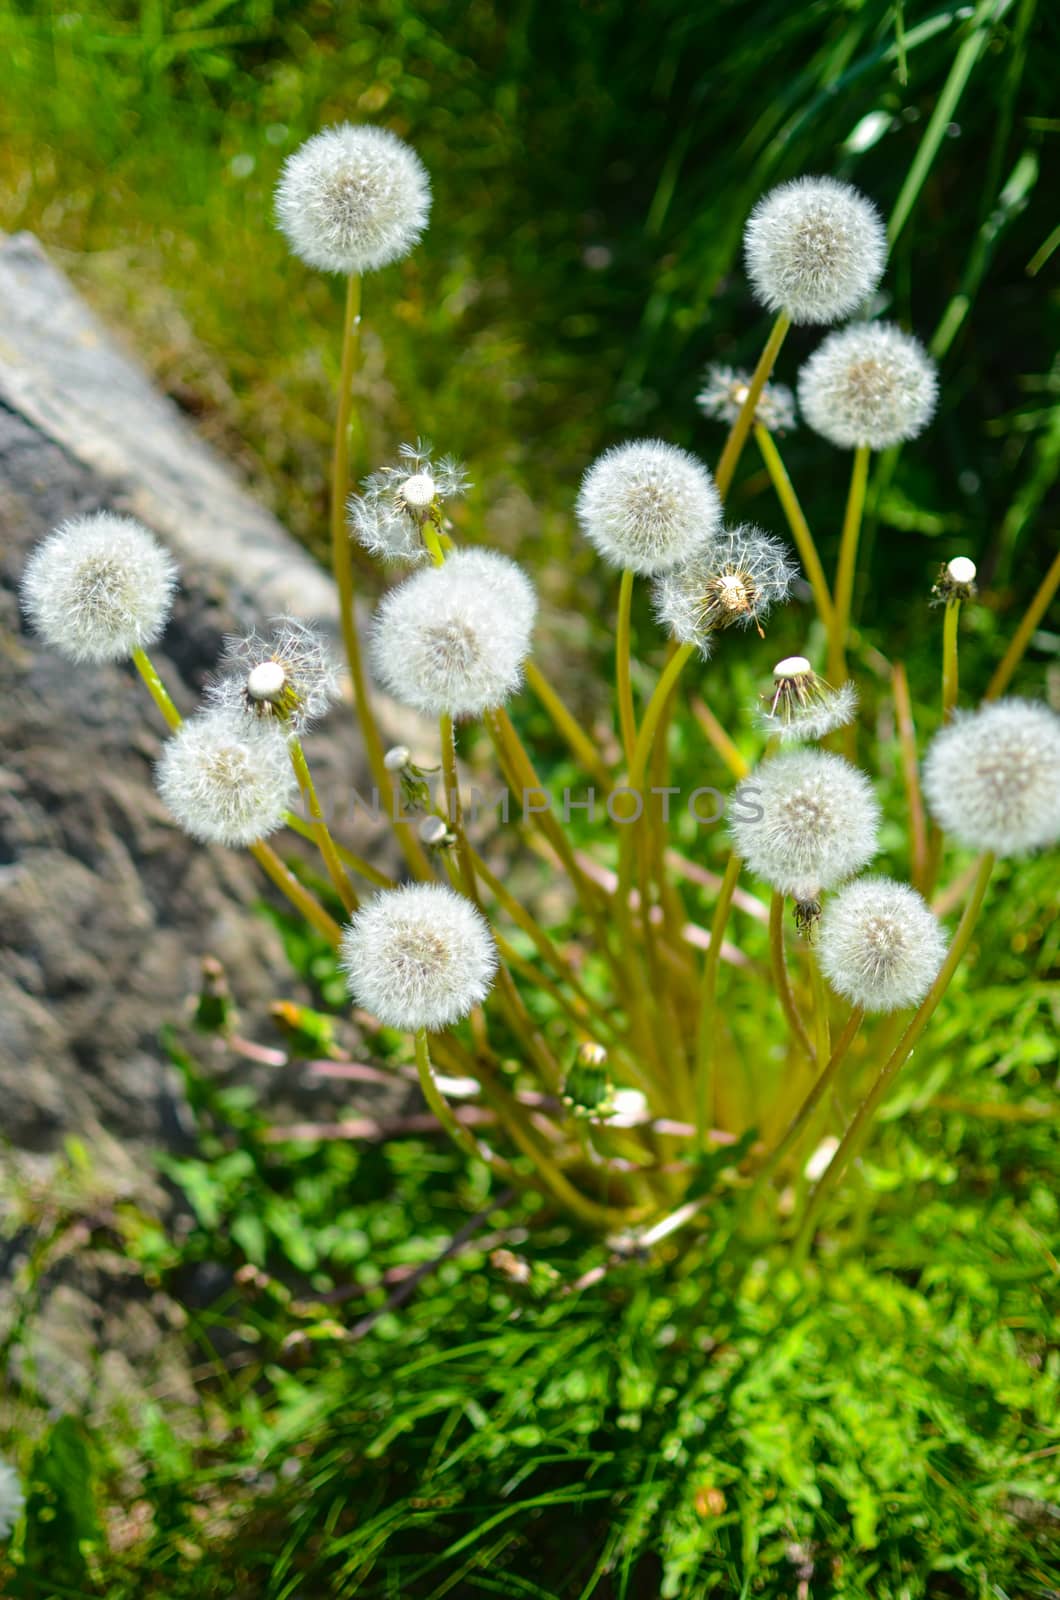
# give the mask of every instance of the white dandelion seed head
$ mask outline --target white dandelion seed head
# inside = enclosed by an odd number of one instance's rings
[[[431,203],[430,182],[426,169],[413,149],[387,129],[373,126],[342,124],[324,130],[309,139],[285,161],[275,195],[275,217],[293,252],[310,266],[327,271],[356,275],[380,268],[409,255],[426,228]]]
[[[867,445],[877,450],[917,437],[929,423],[936,409],[938,386],[936,366],[918,340],[888,323],[859,323],[829,335],[800,370],[798,382],[799,406],[809,426],[841,449]]]
[[[798,749],[776,755],[759,765],[734,791],[729,817],[729,829],[735,848],[752,873],[800,903],[813,903],[821,890],[830,889],[862,869],[876,852],[880,809],[868,779],[842,757],[814,749]]]
[[[445,886],[416,884],[381,893],[364,905],[354,916],[342,935],[341,958],[351,998],[386,1026],[403,1031],[441,1031],[460,1021],[489,994],[497,964],[496,948],[486,920],[472,903]]]
[[[0,1458],[0,1538],[5,1538],[9,1536],[19,1521],[25,1506],[25,1496],[18,1473],[8,1462]]]
[[[603,558],[613,566],[643,575],[659,574],[684,561],[709,543],[722,524],[721,501],[709,470],[688,452],[655,439],[630,443],[607,450],[584,474],[575,509],[582,531]]]
[[[258,842],[282,826],[296,786],[285,736],[274,721],[255,722],[221,707],[195,715],[167,740],[156,768],[156,784],[161,798],[183,830],[198,841],[236,847]]]
[[[853,312],[878,285],[886,262],[886,233],[876,206],[851,185],[833,179],[804,177],[778,186],[757,202],[747,223],[744,240],[746,266],[756,300],[769,311],[785,311],[794,324],[822,324],[840,320]]]
[[[1008,857],[1047,847],[1060,839],[1060,717],[1044,704],[1009,698],[985,704],[976,711],[958,712],[952,723],[937,734],[928,749],[923,772],[924,793],[934,819],[945,832],[965,847]]]
[[[702,388],[697,396],[697,405],[705,416],[730,425],[736,421],[749,392],[750,373],[715,363],[707,369]],[[755,421],[768,431],[783,433],[795,427],[796,416],[794,395],[790,388],[776,382],[767,382],[761,391],[755,409]]]
[[[420,530],[428,520],[439,526],[443,520],[445,502],[463,495],[471,487],[464,467],[450,455],[433,460],[430,443],[420,440],[414,445],[402,444],[399,464],[384,467],[364,480],[361,494],[350,497],[347,506],[351,533],[374,558],[389,562],[424,563],[430,558]]]
[[[753,625],[760,629],[772,606],[785,600],[797,571],[782,542],[751,525],[742,525],[724,533],[682,565],[658,577],[653,588],[656,616],[681,644],[694,643],[705,659],[711,652],[714,634],[725,627]]]
[[[878,876],[849,883],[827,902],[818,930],[817,955],[822,971],[836,993],[868,1012],[889,1012],[916,1004],[926,996],[944,961],[948,938],[939,922],[921,896],[910,887]]]
[[[25,567],[20,592],[23,609],[37,632],[51,646],[72,661],[98,663],[127,660],[135,650],[149,647],[161,636],[170,613],[178,571],[169,553],[136,520],[103,511],[66,520],[34,548]]]
[[[816,740],[853,720],[857,706],[856,687],[849,681],[835,689],[816,674],[807,658],[794,655],[778,663],[774,669],[772,694],[766,697],[768,708],[760,708],[757,717],[758,725],[763,731],[785,743]]]
[[[946,572],[953,583],[962,587],[970,586],[976,582],[977,570],[975,563],[969,558],[962,556],[952,558],[947,564]]]
[[[500,706],[518,689],[529,650],[537,603],[533,586],[519,567],[507,557],[485,549],[465,549],[452,554],[443,565],[418,572],[384,596],[373,622],[370,644],[372,666],[378,682],[401,703],[430,716],[470,717]]]
[[[227,637],[218,669],[205,686],[205,698],[211,706],[257,718],[274,718],[299,737],[326,713],[338,693],[338,670],[323,639],[311,627],[290,616],[270,619],[269,632]]]

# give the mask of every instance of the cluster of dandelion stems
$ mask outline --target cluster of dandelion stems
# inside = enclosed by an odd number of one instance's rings
[[[668,841],[663,807],[650,804],[649,788],[667,785],[667,735],[694,646],[675,643],[639,716],[633,691],[630,621],[634,574],[625,572],[617,598],[616,669],[619,757],[610,763],[534,662],[525,680],[589,780],[603,795],[629,791],[630,821],[620,829],[614,870],[577,851],[553,810],[527,808],[527,842],[567,884],[593,937],[591,953],[560,945],[474,848],[465,830],[452,719],[443,715],[438,731],[443,803],[425,793],[424,813],[442,818],[447,848],[427,851],[421,830],[400,821],[394,827],[409,873],[419,882],[446,881],[489,917],[501,960],[494,992],[460,1029],[414,1040],[416,1067],[425,1098],[448,1136],[507,1183],[531,1189],[590,1226],[653,1244],[702,1211],[706,1202],[686,1199],[703,1157],[738,1144],[727,1179],[744,1193],[746,1218],[784,1181],[796,1181],[794,1245],[804,1251],[823,1207],[860,1149],[874,1113],[919,1040],[968,946],[994,861],[988,854],[941,898],[947,905],[964,889],[964,910],[944,963],[925,997],[901,1027],[892,1015],[873,1027],[826,989],[811,943],[786,924],[784,897],[775,891],[769,906],[739,887],[741,860],[732,852],[720,878],[681,856]],[[790,324],[782,312],[775,321],[717,465],[715,483],[724,500],[746,444],[754,438],[803,563],[827,646],[830,680],[842,683],[851,644],[851,605],[871,452],[856,448],[835,576],[831,586],[774,436],[756,421],[756,408]],[[395,788],[368,692],[354,603],[354,573],[344,512],[351,479],[352,398],[360,324],[361,280],[351,276],[347,292],[332,481],[332,552],[356,715],[375,785],[390,816]],[[727,1026],[728,996],[748,982],[769,995],[786,1033],[786,1071],[768,1104],[755,1103]],[[934,894],[942,857],[940,833],[925,822],[908,684],[900,663],[891,681],[909,816],[913,884],[926,896]],[[360,904],[354,880],[390,888],[390,878],[331,837],[300,743],[292,738],[290,750],[309,820],[290,812],[287,825],[316,845],[345,912]],[[501,775],[517,796],[548,792],[504,708],[483,714]],[[266,874],[322,937],[337,948],[342,930],[329,912],[268,844],[250,847]],[[1004,692],[1059,576],[1048,574],[988,690],[988,699]],[[702,697],[692,694],[690,710],[720,760],[736,780],[749,771],[735,744]],[[946,721],[956,705],[959,598],[948,598],[944,613],[941,712]],[[755,918],[768,927],[769,972],[757,968],[727,936],[735,919]],[[149,659],[138,650],[134,662],[171,729],[181,719]],[[799,1180],[809,1153],[828,1131],[838,1140],[835,1153],[812,1190]],[[564,1048],[535,1021],[524,994],[545,994],[567,1031]],[[680,883],[714,895],[709,929],[691,921]],[[432,563],[441,566],[452,540],[425,523],[421,532]],[[531,961],[504,931],[506,925],[528,940],[537,958]],[[832,735],[852,757],[856,730],[849,726]],[[481,1104],[470,1118],[469,1083]]]

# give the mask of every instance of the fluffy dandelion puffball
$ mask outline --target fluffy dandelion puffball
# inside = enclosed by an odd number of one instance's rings
[[[840,889],[827,903],[819,926],[817,954],[821,969],[835,991],[856,1006],[870,1012],[888,1012],[919,1003],[927,993],[944,960],[948,941],[942,927],[922,897],[908,886],[880,877],[858,880]]]
[[[1008,857],[1046,847],[1060,840],[1060,717],[1044,704],[1011,699],[986,704],[976,711],[958,713],[953,722],[936,735],[928,750],[923,773],[924,794],[934,819],[947,834],[967,848]]]
[[[373,624],[370,645],[374,674],[381,685],[402,703],[427,715],[474,716],[503,704],[519,687],[536,614],[536,594],[528,578],[514,562],[494,551],[475,549],[454,552],[443,565],[418,572],[383,597]]]
[[[254,843],[282,827],[296,785],[285,736],[274,722],[253,723],[239,714],[219,707],[189,719],[166,743],[156,769],[156,783],[161,798],[185,833],[202,842],[237,847]]]
[[[798,382],[799,406],[808,425],[841,449],[867,445],[877,450],[917,437],[930,422],[936,407],[938,385],[935,365],[920,342],[889,323],[856,324],[828,336],[801,369]]]
[[[5,1538],[9,1536],[21,1517],[25,1504],[25,1498],[18,1472],[7,1462],[0,1457],[0,1538]]]
[[[708,469],[688,452],[657,440],[633,442],[607,451],[584,474],[575,510],[583,532],[606,562],[645,576],[661,573],[686,560],[710,543],[722,524],[721,501]]]
[[[713,365],[707,369],[702,388],[697,396],[697,406],[706,417],[731,425],[737,418],[749,392],[750,374],[724,365]],[[762,389],[755,410],[755,422],[771,432],[784,433],[794,427],[796,418],[794,394],[789,387],[769,381]]]
[[[161,636],[170,613],[178,570],[168,552],[136,520],[104,511],[67,520],[37,545],[26,564],[20,591],[23,609],[42,639],[74,662],[102,662],[127,660],[135,650],[149,647]]]
[[[802,904],[815,901],[820,890],[832,888],[861,870],[876,852],[880,810],[867,777],[840,756],[813,749],[785,752],[765,761],[735,789],[729,812],[729,828],[734,847],[753,873]]]
[[[388,1027],[404,1031],[438,1031],[456,1024],[487,997],[497,965],[496,948],[485,919],[469,901],[442,885],[411,885],[377,895],[357,912],[343,934],[341,957],[351,997]]]
[[[795,324],[819,324],[837,321],[851,314],[877,286],[886,264],[886,235],[877,207],[852,186],[829,178],[804,177],[775,188],[757,203],[748,221],[744,241],[746,266],[756,300],[771,312],[784,311]]]
[[[324,715],[337,695],[338,671],[325,642],[312,628],[291,617],[274,619],[268,633],[228,637],[216,676],[206,684],[205,695],[210,704],[257,719],[275,718],[299,736]]]
[[[286,160],[275,194],[276,218],[294,253],[313,268],[356,275],[380,268],[407,256],[420,239],[427,224],[431,200],[429,175],[414,150],[387,129],[372,126],[343,124],[326,129],[309,139]]]
[[[423,563],[430,557],[421,532],[425,522],[443,525],[445,503],[464,494],[470,485],[464,467],[450,456],[433,459],[430,445],[421,440],[415,445],[401,445],[398,464],[384,467],[364,480],[361,494],[352,496],[347,505],[352,536],[375,558],[390,562]]]
[[[761,626],[773,605],[785,600],[797,570],[782,542],[747,524],[724,533],[682,565],[658,577],[653,589],[657,616],[679,642],[695,644],[705,658],[710,652],[715,632],[731,626]]]
[[[817,675],[806,657],[792,656],[778,662],[775,668],[772,694],[768,698],[768,709],[761,709],[757,719],[762,730],[786,743],[819,739],[852,721],[858,708],[856,687],[849,681],[835,689]]]

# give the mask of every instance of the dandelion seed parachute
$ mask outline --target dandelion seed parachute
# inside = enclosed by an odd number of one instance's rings
[[[786,743],[819,739],[852,721],[858,708],[856,687],[849,681],[835,688],[816,675],[806,657],[797,656],[783,659],[774,669],[774,687],[768,711],[759,711],[758,721],[762,730]]]
[[[702,388],[697,396],[697,405],[705,416],[730,425],[736,421],[749,390],[750,374],[724,365],[712,365],[707,370]],[[762,389],[755,409],[755,422],[771,432],[785,433],[796,425],[795,396],[789,387],[770,381]]]
[[[442,885],[411,885],[377,895],[357,912],[343,934],[341,957],[351,997],[387,1026],[404,1031],[439,1031],[457,1023],[488,996],[497,964],[496,948],[485,919],[470,902]]]
[[[779,754],[763,762],[734,790],[728,825],[735,849],[754,874],[800,903],[811,904],[821,890],[833,888],[862,869],[877,851],[879,808],[868,779],[842,757],[814,749],[799,749]]]
[[[428,560],[428,553],[420,531],[427,520],[441,524],[445,502],[460,496],[470,487],[464,467],[449,455],[433,461],[430,445],[421,440],[415,445],[401,445],[399,465],[384,467],[364,480],[361,494],[352,496],[347,505],[352,536],[376,559],[417,564]]]
[[[9,1536],[20,1519],[25,1506],[25,1496],[18,1473],[8,1462],[0,1458],[0,1538],[5,1538]]]
[[[776,187],[757,203],[747,223],[744,241],[746,266],[756,300],[770,311],[785,311],[794,324],[823,324],[843,319],[855,310],[877,286],[886,262],[886,234],[876,206],[852,186],[832,179],[804,177]]]
[[[952,723],[937,734],[928,749],[923,772],[924,794],[934,819],[947,834],[966,847],[1004,857],[1020,855],[1055,843],[1060,837],[1060,716],[1043,704],[1014,698],[986,704],[974,712],[958,712]]]
[[[299,737],[326,713],[338,692],[338,670],[323,639],[310,627],[293,618],[285,617],[272,620],[270,633],[227,637],[217,674],[206,684],[205,693],[208,704],[255,718],[276,718]]]
[[[797,571],[782,543],[751,525],[742,525],[723,534],[681,566],[660,576],[653,587],[656,615],[679,642],[695,644],[705,658],[709,655],[715,632],[728,626],[760,626],[774,604],[784,601]]]
[[[835,991],[853,1004],[869,1012],[888,1012],[919,1003],[924,998],[942,966],[948,943],[942,927],[921,896],[911,887],[875,876],[847,884],[827,903],[819,927],[817,954],[821,969]]]
[[[190,718],[166,743],[156,769],[156,785],[162,799],[185,832],[201,842],[237,847],[257,842],[282,827],[296,785],[284,732],[273,721],[254,722],[223,707]]]
[[[400,702],[429,716],[474,716],[503,704],[519,687],[536,614],[536,596],[529,580],[515,563],[494,551],[476,549],[456,551],[443,565],[418,572],[384,596],[374,620],[370,641],[372,666],[379,683]]]
[[[161,636],[169,616],[178,571],[168,552],[136,520],[104,511],[67,520],[37,545],[26,564],[20,591],[23,609],[36,630],[45,641],[71,661],[96,663],[127,660],[136,649],[148,648]]]
[[[294,253],[314,269],[356,275],[380,268],[409,255],[426,228],[431,203],[429,175],[416,153],[389,130],[373,126],[341,124],[314,135],[289,157],[284,166],[275,196],[276,219]]]
[[[659,574],[690,558],[698,550],[705,548],[720,529],[722,517],[721,501],[709,471],[690,453],[657,440],[633,442],[607,451],[585,472],[575,509],[582,531],[599,553],[610,565],[645,575]]]
[[[878,450],[917,437],[930,422],[936,407],[938,385],[935,365],[920,342],[889,323],[856,324],[828,336],[801,369],[798,382],[799,405],[805,421],[815,431],[842,449],[866,445]]]

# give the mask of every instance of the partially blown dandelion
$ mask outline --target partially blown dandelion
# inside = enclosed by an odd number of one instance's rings
[[[653,589],[657,616],[681,644],[694,643],[704,657],[709,656],[715,632],[728,627],[754,625],[761,634],[761,625],[772,607],[786,599],[797,570],[789,558],[784,544],[750,525],[743,525],[725,533],[684,564],[658,578]]]
[[[856,324],[828,336],[800,370],[798,386],[799,406],[810,427],[841,449],[867,445],[877,450],[917,437],[929,423],[935,411],[938,387],[935,365],[919,341],[888,323]]]
[[[294,253],[313,268],[347,274],[359,274],[382,267],[408,255],[425,231],[430,208],[430,181],[425,168],[413,149],[385,128],[341,124],[314,135],[286,160],[274,200],[277,220]]]
[[[817,954],[822,970],[835,991],[861,1009],[871,1012],[889,1012],[918,1003],[927,993],[945,958],[947,942],[942,926],[919,894],[908,886],[881,877],[862,879],[843,887],[827,904],[819,927]]]
[[[659,574],[688,559],[709,544],[721,526],[721,502],[710,473],[691,453],[657,440],[634,442],[608,450],[590,467],[583,478],[576,509],[582,531],[604,559],[615,567],[646,575]]]
[[[255,723],[222,707],[191,718],[165,744],[157,767],[156,780],[159,794],[183,830],[199,841],[237,847],[258,842],[282,826],[296,783],[285,738],[273,722]]]
[[[697,405],[705,416],[730,425],[736,421],[749,392],[750,374],[725,365],[712,365],[706,372],[703,386],[697,397]],[[757,401],[754,421],[768,431],[783,433],[794,427],[796,418],[794,394],[789,387],[770,381],[764,385]]]
[[[1052,845],[1060,836],[1060,717],[1043,704],[1011,699],[986,704],[974,712],[958,712],[953,722],[937,734],[928,750],[923,773],[924,794],[935,820],[945,832],[967,847],[1008,857]]]
[[[832,179],[803,177],[775,188],[757,203],[746,225],[744,245],[747,269],[757,301],[771,311],[784,311],[795,324],[820,324],[840,320],[857,309],[879,282],[886,261],[886,236],[877,208],[852,186]]]
[[[496,552],[476,549],[456,551],[443,565],[418,572],[385,596],[376,614],[371,639],[371,655],[376,679],[403,704],[432,716],[474,716],[503,704],[519,687],[536,614],[536,596],[529,580],[516,564]]]
[[[69,519],[37,545],[27,563],[20,588],[23,608],[41,638],[71,661],[96,663],[127,660],[135,650],[147,648],[159,638],[169,617],[178,572],[172,558],[147,529],[133,519],[104,512]]]
[[[497,966],[496,948],[484,918],[470,902],[442,885],[413,885],[379,894],[356,914],[344,932],[341,955],[351,997],[387,1026],[404,1031],[437,1031],[454,1025],[486,998]]]
[[[735,849],[753,873],[800,904],[813,904],[821,890],[830,889],[862,869],[876,852],[879,808],[868,779],[840,756],[808,749],[782,753],[762,763],[734,792],[728,825]]]
[[[465,469],[450,455],[433,461],[429,444],[420,440],[415,446],[404,444],[399,448],[400,464],[383,468],[363,480],[363,494],[351,496],[348,505],[351,531],[360,544],[378,560],[418,563],[429,558],[421,533],[427,521],[440,528],[444,523],[444,503],[463,494],[469,486]]]
[[[816,674],[807,658],[796,656],[784,659],[775,666],[772,695],[768,696],[768,708],[759,712],[758,721],[764,731],[786,743],[819,739],[852,721],[857,708],[857,691],[850,681],[834,688]]]
[[[299,736],[324,715],[337,694],[338,672],[325,643],[313,629],[295,619],[289,617],[276,619],[268,636],[253,632],[245,637],[228,637],[217,675],[206,686],[206,697],[213,705],[259,719],[275,718]]]

